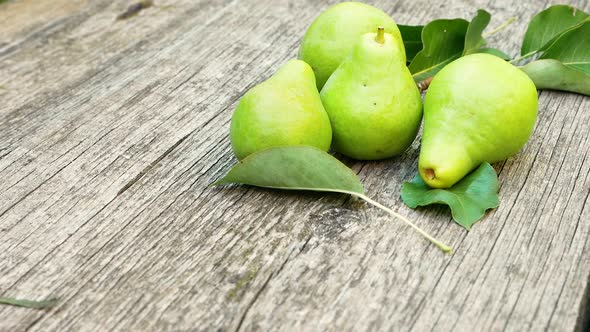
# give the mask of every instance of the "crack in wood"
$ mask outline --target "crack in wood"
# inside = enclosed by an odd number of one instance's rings
[[[250,310],[254,305],[257,301],[260,296],[267,287],[270,281],[273,277],[277,277],[283,270],[287,263],[291,260],[291,256],[294,250],[292,250],[287,257],[281,264],[279,268],[275,271],[271,272],[263,284],[254,295],[253,299],[249,302],[239,320],[234,332],[240,331],[247,316]],[[293,258],[298,257],[304,250],[313,236],[313,235],[308,236],[303,244]]]
[[[154,167],[162,160],[173,151],[193,133],[191,132],[184,136],[171,146],[162,154],[157,158],[149,164],[133,178],[128,182],[118,191],[116,196],[121,195],[142,178]]]
[[[586,284],[586,288],[584,292],[584,295],[580,304],[579,315],[576,324],[575,331],[580,332],[585,332],[590,331],[590,275]]]

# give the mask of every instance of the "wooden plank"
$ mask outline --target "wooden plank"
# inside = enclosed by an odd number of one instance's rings
[[[589,98],[565,93],[541,92],[540,115],[534,136],[519,155],[499,165],[502,205],[468,233],[453,224],[446,209],[408,210],[399,199],[400,185],[415,173],[419,146],[417,142],[399,159],[371,163],[347,162],[359,174],[371,196],[411,217],[422,227],[453,245],[457,254],[447,258],[394,219],[341,195],[290,193],[239,187],[212,189],[207,186],[227,171],[234,162],[227,135],[229,119],[239,97],[296,54],[298,43],[309,23],[329,3],[206,1],[174,1],[171,8],[150,8],[131,20],[113,21],[128,2],[98,1],[70,13],[67,27],[37,34],[44,37],[24,39],[0,56],[0,77],[7,90],[0,90],[0,177],[0,187],[0,294],[31,298],[60,297],[60,304],[47,312],[0,306],[0,330],[72,330],[293,329],[338,330],[342,329],[483,330],[581,330],[588,305],[590,266],[590,233],[588,196],[590,192],[590,131]],[[470,17],[478,7],[491,10],[495,27],[512,15],[520,20],[490,41],[515,55],[529,18],[546,4],[536,3],[441,1],[439,6],[422,1],[372,2],[392,14],[399,23],[417,24],[441,17]],[[16,2],[6,8],[17,13],[27,2]],[[572,4],[589,11],[590,5],[581,0]],[[29,28],[13,32],[15,40]]]
[[[31,0],[23,0],[16,2],[12,1],[4,3],[0,15],[0,22],[3,22],[3,28],[0,32],[0,49],[2,53],[7,52],[7,48],[18,48],[17,44],[21,43],[25,40],[38,38],[37,32],[42,31],[53,32],[56,26],[63,24],[62,20],[72,16],[83,11],[82,8],[89,5],[82,0],[66,1],[42,2]],[[47,27],[51,24],[51,28]]]

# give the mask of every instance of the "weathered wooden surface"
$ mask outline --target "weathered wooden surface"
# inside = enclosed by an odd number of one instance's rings
[[[447,209],[409,210],[399,200],[400,184],[415,174],[418,142],[399,159],[370,163],[348,162],[364,181],[369,195],[409,216],[422,227],[453,246],[457,253],[447,257],[400,223],[372,208],[358,204],[341,195],[290,193],[240,187],[212,189],[207,186],[227,171],[234,161],[228,141],[228,122],[238,97],[295,55],[304,29],[328,3],[315,1],[155,1],[160,7],[147,9],[131,20],[113,21],[130,3],[126,1],[49,1],[13,0],[0,5],[0,217],[0,295],[40,299],[57,296],[60,304],[48,312],[0,306],[0,331],[127,330],[413,330],[417,331],[530,330],[566,331],[587,329],[590,265],[590,97],[552,92],[540,93],[540,115],[533,138],[520,154],[497,166],[501,183],[501,205],[468,233],[454,224]],[[551,4],[547,1],[400,0],[371,2],[393,15],[399,23],[418,24],[440,17],[471,17],[479,7],[493,13],[492,28],[514,15],[520,19],[490,41],[515,55],[530,16]],[[589,11],[589,2],[578,0],[570,3]]]

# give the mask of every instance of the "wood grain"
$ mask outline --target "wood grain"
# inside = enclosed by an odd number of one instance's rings
[[[99,0],[68,6],[69,0],[53,1],[55,7],[34,7],[46,14],[33,23],[22,13],[39,4],[23,0],[13,0],[0,6],[0,14],[17,20],[0,37],[0,179],[0,295],[36,299],[59,297],[59,305],[47,311],[0,306],[0,331],[183,330],[407,330],[423,331],[520,330],[582,331],[588,328],[590,288],[590,98],[572,94],[541,91],[539,120],[532,139],[518,155],[499,165],[501,205],[468,233],[453,223],[446,208],[408,210],[399,199],[400,184],[415,175],[419,146],[417,140],[401,158],[369,163],[345,161],[359,174],[370,196],[415,220],[418,225],[456,248],[454,256],[445,256],[406,227],[378,211],[342,195],[283,192],[235,186],[214,188],[208,187],[235,163],[228,140],[228,123],[238,98],[249,88],[269,77],[282,63],[295,56],[302,35],[317,13],[333,2],[303,1],[162,1],[125,21],[114,20],[131,2]],[[516,55],[529,18],[554,1],[370,1],[390,14],[401,24],[421,24],[440,17],[471,17],[479,7],[492,12],[492,29],[514,15],[519,20],[491,39],[491,44]],[[588,12],[590,3],[579,0],[570,3]]]

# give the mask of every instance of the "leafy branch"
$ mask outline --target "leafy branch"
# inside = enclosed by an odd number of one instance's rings
[[[590,17],[588,13],[567,5],[554,5],[539,13],[531,20],[524,37],[520,56],[513,58],[496,48],[487,48],[485,38],[495,34],[504,29],[515,20],[514,16],[489,33],[483,33],[490,20],[490,13],[480,9],[470,22],[463,19],[445,19],[435,20],[424,26],[399,26],[405,46],[411,50],[407,54],[409,63],[408,67],[421,90],[427,89],[429,82],[435,74],[447,64],[464,55],[475,53],[487,53],[495,55],[515,64],[525,62],[520,68],[531,77],[537,88],[567,91],[590,95]]]

